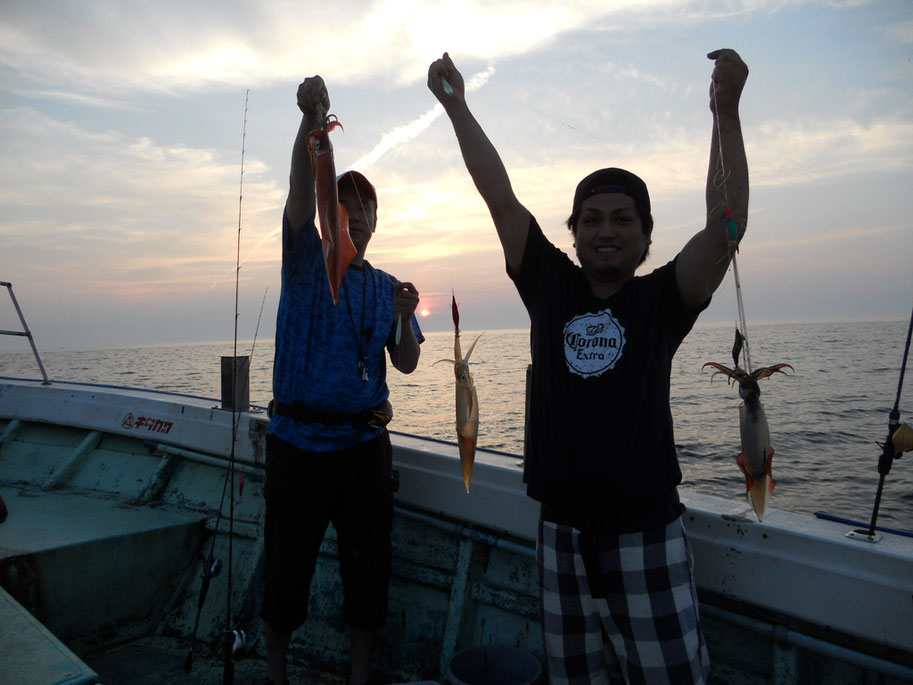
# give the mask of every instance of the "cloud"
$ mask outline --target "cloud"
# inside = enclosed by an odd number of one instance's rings
[[[749,145],[753,184],[778,185],[806,182],[855,174],[864,169],[867,175],[880,171],[894,171],[909,170],[913,167],[913,122],[888,119],[878,120],[866,125],[854,120],[840,118],[830,119],[820,118],[806,118],[800,122],[786,121],[773,121],[762,124]]]
[[[909,20],[894,23],[884,30],[885,36],[892,41],[902,43],[913,43],[913,20]]]
[[[264,287],[279,281],[281,207],[285,199],[289,154],[298,120],[288,86],[313,72],[326,76],[347,128],[336,159],[368,168],[380,195],[380,224],[370,249],[371,259],[429,293],[448,292],[454,283],[467,299],[515,298],[487,208],[467,175],[452,129],[424,87],[428,63],[447,48],[467,74],[497,63],[498,72],[470,103],[501,154],[518,197],[535,213],[548,237],[566,251],[571,243],[563,223],[578,179],[607,164],[629,167],[648,181],[661,228],[650,267],[672,254],[703,221],[703,189],[711,134],[704,83],[711,66],[701,55],[707,35],[737,35],[754,70],[742,117],[752,178],[752,233],[783,252],[800,225],[802,256],[810,260],[826,245],[847,245],[856,226],[870,226],[870,204],[893,217],[908,216],[909,197],[901,187],[913,163],[913,137],[904,46],[913,34],[908,21],[887,30],[882,12],[850,2],[755,0],[505,2],[378,0],[302,5],[298,2],[220,3],[7,0],[0,32],[0,208],[0,277],[22,284],[22,294],[40,293],[49,309],[105,312],[112,302],[146,322],[157,305],[163,327],[180,308],[195,329],[205,303],[224,299],[234,284],[238,210],[237,112],[228,96],[250,87],[257,95],[246,170],[240,280],[259,306]],[[843,32],[820,38],[825,61],[806,60],[793,72],[783,71],[784,42],[794,33],[803,45],[824,12]],[[669,42],[695,56],[693,63],[668,63]],[[879,241],[902,241],[900,231],[879,234]],[[745,257],[766,251],[759,240]],[[890,47],[888,58],[871,47]]]
[[[19,97],[30,100],[42,100],[63,102],[97,109],[126,110],[138,110],[139,106],[127,100],[87,94],[63,90],[17,89],[9,89],[10,93]]]
[[[201,288],[222,275],[233,257],[238,218],[238,160],[224,158],[221,152],[182,145],[161,145],[146,137],[133,138],[116,131],[94,132],[25,108],[0,111],[0,137],[9,142],[0,149],[0,204],[5,209],[0,231],[10,269],[22,269],[39,253],[47,276],[56,275],[62,283],[83,282],[88,289],[104,289],[137,296],[168,285],[199,283]],[[270,179],[264,163],[249,158],[245,167],[246,223],[244,258],[275,258],[276,244],[265,255],[260,246],[275,227],[284,195]]]
[[[675,3],[670,0],[582,0],[559,4],[549,1],[505,0],[497,3],[449,0],[431,3],[405,0],[347,3],[314,3],[305,7],[295,2],[250,3],[234,1],[188,4],[180,0],[121,3],[60,3],[47,0],[12,0],[4,5],[4,22],[0,29],[0,65],[39,83],[56,83],[81,92],[116,97],[133,93],[172,92],[253,84],[260,88],[299,77],[303,64],[316,73],[332,74],[334,82],[342,84],[380,79],[395,85],[422,81],[429,61],[446,49],[456,50],[458,57],[492,61],[506,56],[528,53],[570,31],[602,28],[620,30],[633,24],[694,20],[705,16],[704,2]],[[750,12],[771,2],[746,0],[715,9],[715,16]]]
[[[646,83],[665,90],[668,86],[665,78],[654,74],[646,73],[632,65],[620,66],[610,62],[605,65],[600,71],[619,81],[635,81],[639,83]]]

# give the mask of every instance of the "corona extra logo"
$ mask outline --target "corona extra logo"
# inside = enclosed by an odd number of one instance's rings
[[[607,309],[597,313],[580,315],[567,322],[564,331],[564,342],[566,362],[570,371],[584,378],[600,376],[608,370],[612,369],[621,357],[625,342],[624,329],[612,315],[611,310]]]

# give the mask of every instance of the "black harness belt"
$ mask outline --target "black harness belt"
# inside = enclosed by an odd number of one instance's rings
[[[271,400],[268,406],[268,416],[280,416],[304,423],[320,423],[331,426],[336,425],[367,425],[378,428],[386,426],[392,418],[392,406],[388,400],[377,406],[354,415],[348,414],[339,414],[319,411],[300,403],[286,404]]]

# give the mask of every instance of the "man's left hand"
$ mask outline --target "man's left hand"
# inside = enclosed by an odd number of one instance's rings
[[[394,303],[394,314],[402,314],[405,319],[412,316],[419,302],[419,292],[411,282],[400,282],[395,286]]]

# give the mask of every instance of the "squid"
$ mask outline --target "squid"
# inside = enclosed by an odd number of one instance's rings
[[[456,418],[456,428],[462,472],[466,492],[469,493],[479,426],[479,410],[477,394],[469,369],[469,359],[475,346],[482,334],[477,337],[470,347],[464,359],[461,353],[459,322],[459,312],[454,295],[452,301],[452,313],[455,329],[454,354],[455,360],[444,359],[434,363],[448,362],[454,365],[455,378]]]
[[[342,128],[341,124],[334,115],[323,116],[322,109],[319,118],[322,123],[315,129],[309,133],[306,139],[316,186],[316,205],[323,247],[324,261],[334,305],[338,305],[339,290],[344,278],[345,272],[357,253],[349,233],[347,211],[338,201],[337,179],[332,145],[329,139],[329,132],[337,127]]]
[[[709,362],[703,365],[702,369],[709,366],[718,369],[711,378],[721,373],[738,382],[739,392],[742,403],[739,407],[741,451],[737,458],[738,465],[746,479],[746,497],[761,522],[776,484],[772,476],[772,459],[774,450],[770,443],[770,434],[764,406],[760,401],[760,387],[758,381],[775,373],[785,373],[784,368],[794,369],[791,365],[783,363],[757,369],[749,373],[737,366],[740,336],[737,334],[737,342],[732,355],[737,365],[732,369],[715,362]]]

